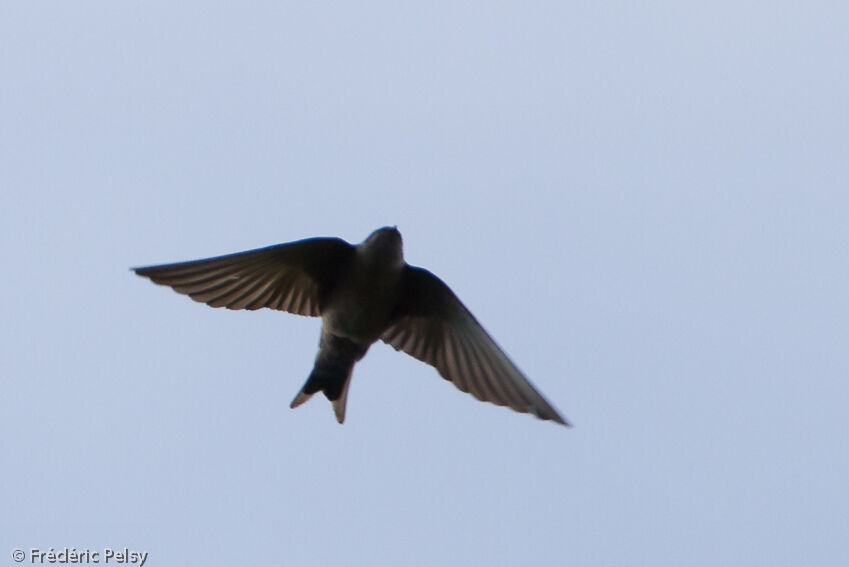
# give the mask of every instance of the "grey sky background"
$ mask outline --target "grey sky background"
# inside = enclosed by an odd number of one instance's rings
[[[13,548],[128,548],[149,551],[148,565],[846,565],[849,560],[849,227],[849,6],[844,2],[416,3],[3,2],[0,6],[0,250],[3,260],[0,376],[0,551],[10,565]],[[324,234],[358,242],[379,226],[399,225],[407,259],[443,277],[534,383],[577,427],[569,430],[472,399],[438,377],[435,370],[380,343],[355,369],[345,425],[340,427],[323,397],[293,411],[287,407],[313,366],[320,322],[282,313],[214,310],[130,274],[130,266],[194,259]]]

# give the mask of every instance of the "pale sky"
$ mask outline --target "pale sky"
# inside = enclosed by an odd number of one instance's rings
[[[849,65],[849,3],[839,2],[464,3],[89,2],[3,2],[0,11],[0,250],[3,260],[0,371],[0,553],[14,566],[10,553],[42,549],[147,551],[146,565],[415,566],[618,565],[849,565]],[[354,244],[384,224],[400,227],[408,263],[428,268],[447,282],[536,386],[576,427],[567,429],[473,399],[412,358],[378,343],[355,369],[344,426],[321,396],[294,411],[287,407],[313,367],[321,321],[274,311],[236,312],[212,309],[131,274],[129,267],[200,258],[315,236],[339,236]]]

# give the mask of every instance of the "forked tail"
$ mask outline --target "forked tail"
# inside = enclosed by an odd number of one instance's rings
[[[354,364],[365,355],[368,345],[364,348],[348,339],[343,338],[323,333],[317,358],[313,369],[305,383],[290,405],[291,408],[296,408],[311,398],[314,393],[321,391],[331,401],[337,420],[340,424],[344,422],[347,397]]]

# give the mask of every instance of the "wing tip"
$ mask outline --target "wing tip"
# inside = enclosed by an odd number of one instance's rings
[[[539,419],[545,421],[551,421],[564,427],[570,429],[575,426],[568,420],[562,417],[557,411],[552,408],[543,408],[529,407],[525,412],[533,415]]]
[[[558,415],[556,419],[552,419],[552,421],[561,425],[568,429],[570,429],[574,428],[574,424]]]

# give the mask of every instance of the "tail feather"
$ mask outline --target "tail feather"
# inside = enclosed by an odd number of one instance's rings
[[[353,362],[347,367],[316,365],[302,388],[290,404],[290,408],[295,408],[306,402],[317,392],[321,391],[332,403],[337,420],[340,424],[344,422],[347,398],[353,367]]]
[[[306,394],[302,388],[296,396],[291,403],[289,407],[293,409],[301,405],[310,399],[313,396],[310,394]]]
[[[344,422],[346,409],[347,397],[350,384],[350,378],[351,374],[349,371],[347,378],[344,382],[344,384],[338,399],[332,400],[332,404],[338,423],[342,424]]]
[[[344,422],[347,398],[353,368],[356,362],[363,358],[370,345],[357,343],[348,338],[336,336],[323,329],[319,350],[313,370],[304,385],[290,405],[291,409],[297,407],[309,400],[315,393],[321,391],[332,403],[337,420],[340,424]]]

